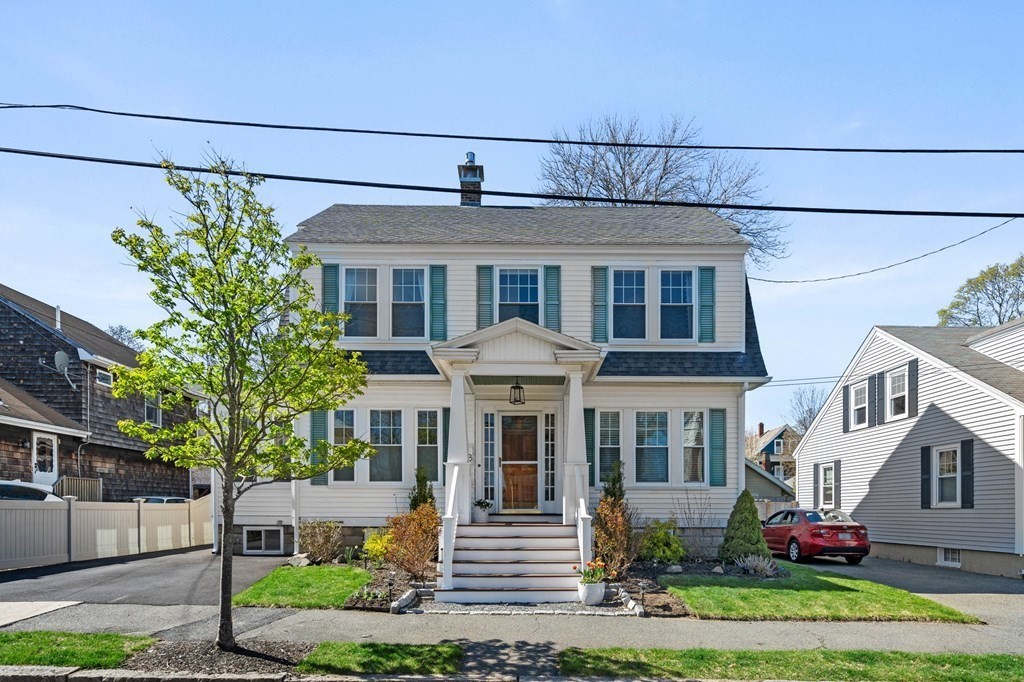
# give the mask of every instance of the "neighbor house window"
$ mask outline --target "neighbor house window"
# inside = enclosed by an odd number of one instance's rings
[[[646,323],[645,270],[614,270],[613,275],[613,336],[618,339],[642,339],[646,337]]]
[[[773,465],[773,470],[772,472],[775,477],[781,480],[784,478],[784,467],[781,465]]]
[[[278,555],[283,553],[283,529],[279,527],[269,527],[263,528],[243,527],[243,534],[244,541],[243,548],[243,554],[267,554]]]
[[[705,441],[705,415],[703,411],[693,412],[683,412],[683,483],[703,483],[705,479],[705,456],[706,452]]]
[[[868,398],[868,383],[865,381],[853,386],[851,391],[850,412],[850,425],[855,428],[867,425]]]
[[[343,445],[354,439],[354,428],[355,412],[351,409],[339,410],[334,411],[333,442],[334,445]],[[333,480],[337,482],[350,482],[355,480],[354,475],[354,466],[348,466],[339,468],[333,470]]]
[[[507,269],[503,268],[498,270],[498,306],[499,322],[518,317],[536,324],[540,324],[539,286],[539,274],[537,269]]]
[[[668,452],[668,413],[661,411],[645,411],[636,413],[635,479],[637,483],[667,483],[669,479]]]
[[[402,410],[370,410],[370,444],[377,453],[369,458],[370,471],[369,476],[369,481],[385,481],[398,482],[402,481]]]
[[[832,508],[834,505],[834,493],[835,489],[834,470],[834,465],[830,464],[821,466],[821,505],[825,508]]]
[[[392,292],[392,337],[411,337],[420,338],[425,336],[425,273],[423,269],[400,268],[392,270],[393,287]]]
[[[417,467],[424,469],[428,481],[435,482],[439,481],[439,462],[440,444],[438,421],[438,412],[434,410],[418,410],[417,415]]]
[[[96,375],[96,382],[101,385],[109,387],[113,385],[113,376],[110,372],[102,370],[97,370]]]
[[[351,318],[345,323],[345,335],[352,337],[376,337],[378,312],[377,307],[377,270],[372,268],[347,268],[343,271],[345,276],[344,297],[344,310]]]
[[[934,500],[936,505],[951,506],[956,506],[960,504],[959,494],[960,486],[959,445],[934,448],[933,453]]]
[[[887,419],[894,419],[907,416],[907,370],[904,368],[887,373],[888,392],[887,409]]]
[[[684,270],[666,270],[661,272],[660,336],[663,339],[694,339],[694,333],[693,275],[692,271]]]
[[[609,480],[613,473],[616,462],[620,461],[621,453],[620,412],[600,412],[599,423],[599,481],[603,483]]]
[[[159,397],[152,398],[148,397],[145,400],[145,421],[160,428],[162,422],[162,411]]]
[[[774,452],[777,456],[783,454],[784,448],[784,440],[781,438],[779,438],[774,440]]]

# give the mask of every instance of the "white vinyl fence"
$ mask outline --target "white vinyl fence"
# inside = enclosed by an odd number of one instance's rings
[[[121,556],[212,544],[211,495],[182,504],[79,502],[68,496],[63,503],[0,500],[0,570]]]

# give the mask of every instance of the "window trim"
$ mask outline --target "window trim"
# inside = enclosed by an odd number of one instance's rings
[[[931,478],[932,508],[962,508],[961,482],[962,470],[962,456],[960,443],[939,446],[933,446],[931,450]],[[956,483],[955,487],[956,495],[955,501],[940,501],[940,484],[939,469],[940,453],[946,451],[956,451]],[[951,478],[947,476],[941,478]]]
[[[819,508],[835,508],[835,466],[834,461],[826,464],[821,464],[820,469],[819,492]],[[826,506],[825,497],[826,481],[825,473],[826,469],[831,470],[833,475],[831,487],[832,497],[831,501]]]
[[[428,266],[422,265],[394,265],[387,268],[387,276],[389,284],[387,305],[388,317],[387,321],[388,333],[387,338],[404,341],[423,341],[428,340],[430,332],[430,308],[431,295]],[[394,273],[398,270],[420,270],[423,274],[423,324],[424,334],[420,336],[395,336],[394,331],[394,304],[407,302],[394,301]],[[380,313],[378,309],[378,336],[380,336]],[[380,297],[380,291],[378,287],[378,300]]]
[[[869,424],[869,409],[870,411],[868,380],[866,379],[850,385],[849,400],[849,419],[850,431],[867,428]],[[864,390],[864,401],[863,406],[865,410],[864,422],[860,424],[856,423],[855,417],[857,406],[855,400],[855,396],[856,390],[862,386]]]
[[[709,416],[709,408],[697,409],[681,408],[680,413],[679,430],[680,438],[679,449],[681,468],[680,485],[687,487],[696,487],[701,488],[710,487]],[[687,412],[694,413],[701,413],[703,421],[703,442],[702,446],[704,463],[703,469],[704,481],[686,481],[685,452],[685,416]]]
[[[642,265],[613,265],[609,267],[607,300],[608,310],[608,343],[629,344],[636,344],[648,342],[651,338],[651,322],[649,318],[650,292],[650,269]],[[640,337],[615,337],[615,309],[617,305],[627,305],[634,306],[639,304],[616,304],[614,299],[615,283],[614,285],[615,272],[638,271],[644,273],[644,301],[643,305],[644,335]]]
[[[415,422],[416,436],[414,446],[415,450],[414,465],[413,469],[414,475],[419,461],[419,447],[421,447],[419,440],[419,414],[432,412],[435,414],[436,424],[435,428],[437,437],[437,442],[432,446],[423,443],[424,447],[437,447],[437,477],[434,479],[428,479],[428,483],[438,485],[442,484],[444,463],[443,460],[443,445],[444,441],[443,426],[443,414],[440,408],[430,407],[432,408],[415,408]]]
[[[330,427],[328,430],[328,441],[333,445],[339,445],[335,440],[335,432],[336,412],[352,412],[352,427],[353,439],[356,439],[357,409],[349,407],[341,407],[329,411],[330,419]],[[356,484],[358,480],[357,464],[362,460],[358,460],[351,465],[353,472],[353,476],[351,481],[342,480],[335,477],[336,468],[329,470],[328,485],[332,485],[336,484],[344,486],[351,486]]]
[[[57,434],[40,431],[32,431],[30,448],[31,452],[31,476],[29,482],[34,482],[35,473],[45,473],[53,476],[54,483],[60,476],[59,455],[59,439]],[[52,460],[52,470],[47,472],[37,472],[38,452],[38,440],[45,439],[50,441],[52,450],[51,456]]]
[[[698,274],[696,266],[665,266],[657,268],[657,280],[658,290],[657,312],[654,317],[657,328],[657,341],[669,344],[678,344],[682,345],[697,344],[699,337],[698,284]],[[661,320],[661,308],[665,305],[680,307],[689,305],[693,311],[692,320],[692,336],[688,338],[667,338],[662,335]],[[691,276],[691,304],[665,304],[661,303],[662,283],[662,272],[689,272]]]
[[[404,486],[407,480],[406,469],[406,455],[407,439],[405,433],[409,420],[406,419],[406,409],[397,407],[375,407],[366,409],[367,421],[367,443],[374,447],[372,440],[372,411],[380,411],[399,412],[402,424],[399,431],[401,440],[400,448],[401,454],[401,480],[375,480],[371,479],[370,458],[367,459],[367,472],[365,484],[373,486]]]
[[[243,544],[242,551],[243,555],[258,555],[281,556],[285,555],[283,526],[270,526],[262,525],[260,526],[242,526],[242,533]],[[265,547],[265,535],[267,531],[277,531],[280,536],[280,550],[276,551],[269,551],[265,549],[257,550],[250,550],[248,546],[248,540],[247,535],[249,531],[255,531],[257,530],[262,531],[261,545]]]
[[[623,475],[623,481],[625,484],[625,460],[623,454],[624,431],[623,410],[619,409],[595,409],[595,482],[596,486],[603,487],[606,482],[601,476],[601,464],[600,459],[601,451],[601,415],[604,413],[614,413],[618,415],[619,455],[619,460],[621,464],[621,472]]]
[[[632,426],[631,430],[632,436],[632,471],[631,484],[638,487],[673,487],[673,474],[674,470],[672,452],[673,452],[672,419],[673,414],[676,410],[669,408],[658,408],[633,408],[632,413]],[[638,434],[637,417],[641,413],[662,413],[666,415],[667,442],[665,447],[667,463],[667,476],[665,481],[642,482],[637,480],[638,469],[637,464],[637,452],[640,447],[637,443]]]
[[[901,420],[907,418],[909,414],[909,372],[907,364],[889,371],[885,372],[885,384],[886,422]],[[893,377],[902,373],[904,380],[904,388],[902,393],[898,394],[893,393],[891,387]],[[892,412],[892,403],[894,398],[901,395],[904,397],[904,409],[903,413],[897,415]]]
[[[157,427],[158,428],[162,428],[162,412],[161,399],[159,395],[154,398],[144,397],[144,421]],[[156,421],[150,421],[147,415],[150,405],[154,405],[156,412]]]
[[[937,552],[937,556],[936,565],[944,567],[961,568],[962,564],[962,550],[959,548],[940,546],[936,548]],[[957,552],[958,561],[947,560],[944,553],[948,550]]]
[[[114,379],[112,373],[108,371],[101,369],[97,368],[96,373],[96,384],[108,387],[112,387]],[[100,380],[101,376],[105,376],[108,380],[106,382]]]
[[[346,313],[346,279],[348,270],[373,270],[376,274],[376,298],[374,302],[377,307],[376,334],[372,336],[357,336],[351,335],[345,330],[344,339],[382,339],[382,315],[381,290],[381,273],[382,267],[378,265],[363,265],[354,263],[339,266],[339,293],[338,300],[340,313]],[[386,326],[390,332],[390,285],[391,281],[389,276],[388,281],[389,287],[387,309],[388,317]],[[354,302],[356,303],[370,303],[368,302]]]
[[[785,474],[784,466],[781,464],[772,464],[772,475],[776,478],[780,480],[784,480]]]
[[[779,438],[774,439],[774,445],[775,455],[780,455],[784,454],[785,444],[784,438]]]
[[[501,296],[501,287],[500,283],[501,271],[520,270],[533,270],[537,275],[537,288],[538,326],[545,326],[544,306],[545,298],[543,265],[532,265],[503,264],[494,266],[492,299],[494,324],[498,324],[502,321],[500,316]]]

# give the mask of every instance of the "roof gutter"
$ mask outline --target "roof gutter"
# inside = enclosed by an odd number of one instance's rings
[[[91,436],[91,432],[84,430],[65,427],[54,425],[49,423],[0,415],[0,424],[4,424],[33,430],[37,430],[87,439]]]

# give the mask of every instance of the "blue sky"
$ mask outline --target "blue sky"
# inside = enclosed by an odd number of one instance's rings
[[[603,113],[632,114],[651,123],[674,114],[696,118],[708,142],[735,144],[1024,147],[1024,44],[1018,39],[1024,11],[1020,3],[900,2],[853,3],[565,2],[474,3],[8,3],[4,9],[4,40],[0,42],[0,101],[66,103],[127,110],[249,120],[541,137]],[[139,210],[163,219],[180,206],[157,172],[0,155],[0,281],[102,325],[144,326],[158,315],[146,296],[147,285],[108,238],[114,226],[130,226]],[[167,154],[180,163],[195,163],[212,147],[255,170],[408,183],[455,185],[455,166],[470,147],[487,169],[487,188],[533,191],[544,147],[245,130],[111,118],[81,113],[4,111],[0,113],[0,146],[147,160]],[[992,262],[1011,260],[1022,251],[1022,220],[961,247],[910,265],[858,279],[815,285],[751,284],[768,372],[780,379],[839,375],[873,324],[931,324],[961,282]],[[767,198],[779,204],[1008,211],[1023,209],[1024,159],[997,157],[864,157],[763,153],[746,157],[761,163]],[[840,274],[902,260],[980,231],[997,220],[798,215],[790,218],[791,257],[754,276],[793,279]],[[451,203],[454,197],[269,182],[262,191],[286,229],[332,203]],[[785,418],[791,389],[766,387],[750,394],[747,422],[774,424]]]

